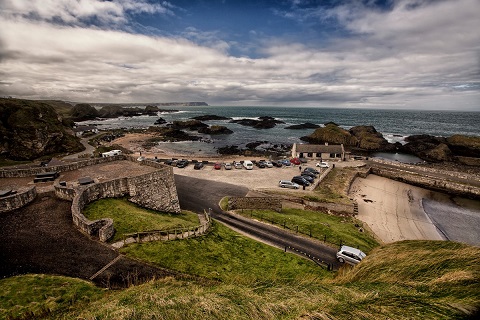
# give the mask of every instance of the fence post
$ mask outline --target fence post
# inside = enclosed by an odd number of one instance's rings
[[[310,227],[309,232],[309,236],[312,237],[312,231]]]
[[[283,227],[285,230],[286,226],[286,220],[284,220]]]
[[[296,229],[296,233],[298,233],[299,226],[297,224]]]
[[[324,235],[324,244],[326,241],[327,237],[328,236]]]

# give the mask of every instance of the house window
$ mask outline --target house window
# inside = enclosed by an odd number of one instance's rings
[[[317,158],[322,158],[322,154],[321,153],[317,153]]]
[[[303,158],[303,153],[299,153],[299,158]]]
[[[336,154],[334,153],[330,153],[330,158],[335,158],[336,156]]]
[[[308,157],[310,158],[313,157],[313,153],[308,153],[307,156]]]

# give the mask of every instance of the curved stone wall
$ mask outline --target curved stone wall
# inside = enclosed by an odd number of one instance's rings
[[[14,210],[22,207],[28,204],[34,200],[37,194],[36,187],[32,186],[27,190],[23,192],[17,193],[16,194],[0,198],[0,212],[6,212]]]

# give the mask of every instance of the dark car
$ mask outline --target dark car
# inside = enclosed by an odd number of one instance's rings
[[[265,162],[261,161],[260,161],[256,163],[257,167],[261,168],[265,168],[266,166]]]
[[[296,183],[300,185],[307,186],[311,185],[309,184],[311,183],[307,181],[304,177],[300,176],[294,176],[291,181]]]
[[[182,159],[184,160],[180,160],[178,161],[176,166],[179,168],[183,168],[187,167],[189,163],[188,160]]]
[[[273,166],[278,167],[282,167],[283,165],[281,161],[279,160],[277,161],[272,161]]]
[[[196,164],[195,162],[194,168],[195,170],[199,170],[203,168],[204,166],[205,165],[201,162],[197,162]]]
[[[317,178],[317,175],[312,172],[308,171],[305,171],[300,174],[303,176],[308,176],[314,179]]]
[[[317,175],[320,174],[318,173],[320,172],[315,169],[311,167],[308,167],[304,169],[304,173],[306,171],[311,172]]]
[[[305,176],[302,172],[301,178],[302,177],[307,181],[312,184],[313,184],[314,180],[314,178],[310,176],[306,175]]]

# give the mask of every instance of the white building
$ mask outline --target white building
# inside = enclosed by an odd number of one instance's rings
[[[292,148],[292,158],[302,158],[320,160],[320,159],[324,160],[335,159],[341,160],[345,160],[345,152],[343,144],[337,145],[329,145],[327,142],[323,145],[309,144],[294,144]]]

